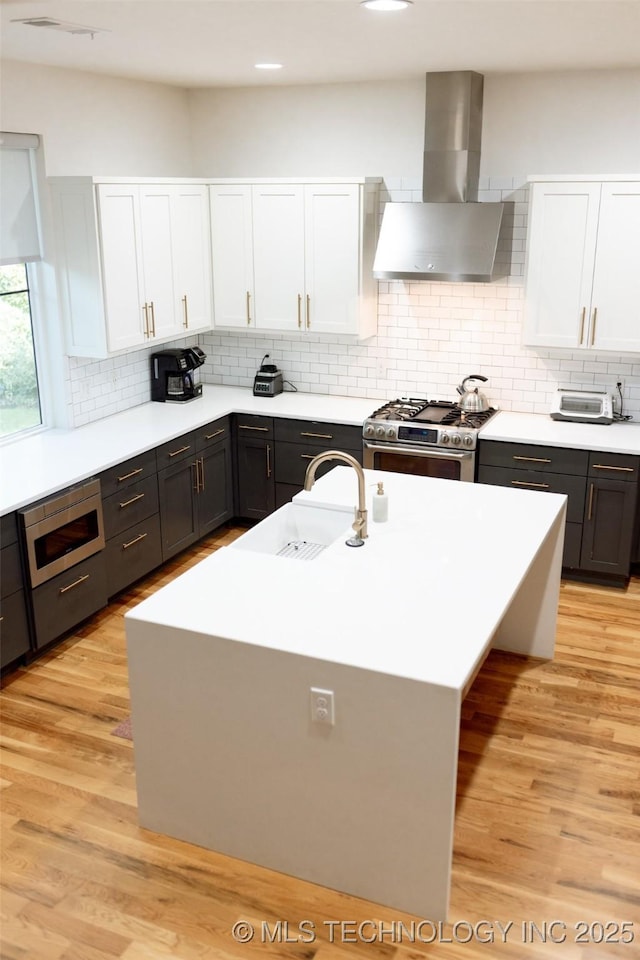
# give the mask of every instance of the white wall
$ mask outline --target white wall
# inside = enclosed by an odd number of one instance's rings
[[[482,285],[409,282],[379,283],[379,335],[359,345],[337,340],[214,333],[201,338],[209,357],[205,374],[215,382],[249,385],[261,356],[268,351],[300,390],[384,398],[409,393],[454,399],[456,384],[470,371],[488,375],[490,401],[506,409],[546,413],[557,386],[610,389],[619,375],[625,379],[625,409],[640,420],[640,356],[525,348],[521,344],[528,174],[640,174],[640,70],[565,73],[493,75],[485,78],[480,199],[510,201],[514,211],[511,274],[507,282]],[[194,139],[194,170],[200,176],[383,176],[387,195],[396,200],[420,200],[424,125],[424,85],[422,81],[408,82],[190,91],[189,99]]]

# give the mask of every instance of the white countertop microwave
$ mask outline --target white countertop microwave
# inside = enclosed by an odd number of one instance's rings
[[[558,389],[550,413],[551,419],[578,422],[605,424],[610,424],[614,421],[613,406],[613,397],[611,393],[596,391],[582,391],[566,389]]]

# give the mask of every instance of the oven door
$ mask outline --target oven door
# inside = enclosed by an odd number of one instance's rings
[[[475,480],[475,451],[460,451],[413,447],[392,444],[379,444],[363,441],[363,466],[367,468],[414,475],[470,482]]]

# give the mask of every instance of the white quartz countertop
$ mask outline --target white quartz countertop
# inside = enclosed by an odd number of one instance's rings
[[[341,536],[314,560],[304,561],[251,552],[232,545],[221,548],[136,607],[126,616],[173,630],[185,630],[202,636],[203,644],[212,636],[462,690],[486,655],[494,633],[552,526],[565,509],[565,496],[365,470],[370,532],[364,547],[349,548]],[[310,492],[298,494],[296,500],[353,507],[357,499],[357,480],[351,468],[338,465],[318,481]],[[377,524],[371,521],[371,497],[378,481],[383,480],[389,497],[389,521]]]
[[[288,392],[272,397],[254,397],[251,389],[204,385],[202,397],[185,404],[150,402],[79,428],[67,430],[56,429],[44,431],[0,448],[0,515],[10,512],[84,479],[232,412],[360,425],[376,405],[375,400]]]
[[[554,421],[550,416],[501,411],[488,422],[480,431],[480,439],[528,443],[607,452],[640,455],[640,425],[632,421],[615,423],[607,425]]]

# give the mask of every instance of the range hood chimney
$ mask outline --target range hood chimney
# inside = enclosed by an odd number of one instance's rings
[[[373,268],[373,276],[378,279],[401,279],[488,282],[492,277],[503,210],[503,203],[477,203],[482,122],[483,76],[471,71],[426,73],[425,129],[422,203],[410,202],[386,203]]]

